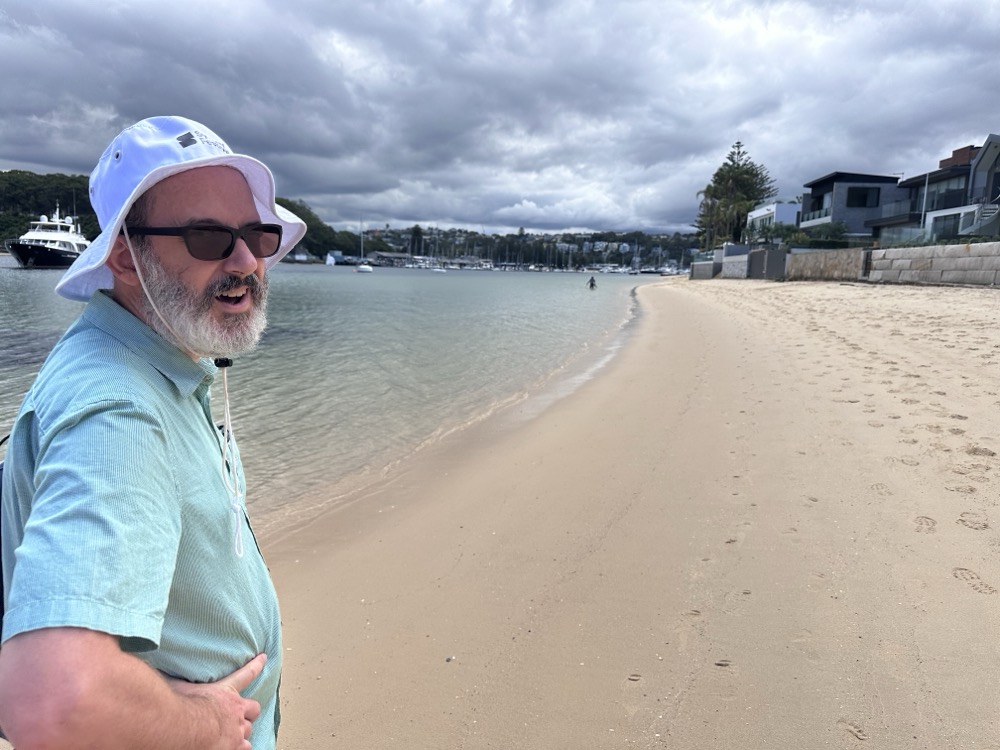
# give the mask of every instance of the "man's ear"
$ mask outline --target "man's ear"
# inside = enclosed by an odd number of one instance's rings
[[[140,283],[131,253],[123,235],[119,234],[113,244],[106,264],[114,276],[117,283],[121,283],[130,286],[138,286]]]

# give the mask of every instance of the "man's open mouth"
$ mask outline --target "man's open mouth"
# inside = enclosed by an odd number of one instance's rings
[[[242,291],[234,290],[230,290],[222,293],[214,298],[224,304],[235,306],[241,302],[247,294],[247,289]]]

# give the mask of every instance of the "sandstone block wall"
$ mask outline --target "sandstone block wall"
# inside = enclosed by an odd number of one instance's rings
[[[1000,282],[1000,242],[905,248],[875,249],[871,251],[871,270],[867,279],[874,282],[948,284],[994,285]]]
[[[788,256],[786,264],[786,280],[857,280],[861,277],[864,251],[858,247],[842,249],[792,253]]]

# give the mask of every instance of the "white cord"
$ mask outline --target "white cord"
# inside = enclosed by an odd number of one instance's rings
[[[228,394],[227,371],[229,367],[223,367],[222,372],[224,403],[224,434],[222,442],[222,473],[224,482],[231,495],[230,506],[234,516],[234,550],[237,557],[242,558],[244,551],[242,527],[242,504],[245,494],[245,483],[237,471],[235,458],[238,454],[235,438],[232,428]],[[232,473],[232,482],[229,480]]]
[[[236,469],[235,458],[237,454],[235,438],[232,430],[226,373],[228,368],[223,367],[222,372],[224,403],[224,433],[220,440],[221,458],[221,474],[225,485],[230,494],[230,505],[234,518],[234,551],[238,558],[242,558],[244,550],[242,527],[242,502],[245,496],[245,484]],[[122,229],[140,284],[153,310],[174,338],[176,345],[189,355],[194,353],[185,347],[183,341],[161,312],[152,296],[149,292],[126,227],[123,223]],[[234,478],[230,482],[230,472]]]

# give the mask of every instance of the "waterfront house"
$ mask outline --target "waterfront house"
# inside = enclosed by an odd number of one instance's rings
[[[938,170],[903,180],[898,185],[907,192],[904,198],[882,206],[881,216],[866,222],[882,245],[928,241],[933,242],[971,236],[993,236],[1000,231],[1000,175],[1000,135],[990,134],[982,146],[967,146],[954,150],[951,156],[940,161]]]
[[[801,229],[814,229],[837,222],[846,226],[846,237],[865,239],[874,237],[872,228],[865,225],[867,221],[880,218],[882,206],[887,203],[894,203],[907,197],[907,191],[898,187],[899,178],[895,176],[842,172],[837,171],[804,184],[807,192],[803,194],[800,224]]]

